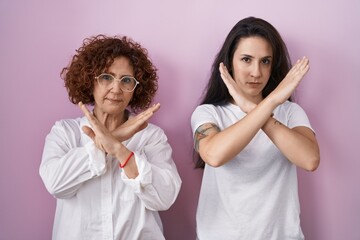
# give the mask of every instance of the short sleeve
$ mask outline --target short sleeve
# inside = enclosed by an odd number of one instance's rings
[[[303,109],[302,107],[295,103],[291,103],[287,111],[288,120],[287,121],[287,126],[290,128],[292,128],[300,126],[304,126],[309,128],[314,132],[313,128],[312,128],[309,120],[307,115]]]
[[[212,105],[201,105],[197,107],[192,114],[191,118],[191,122],[192,132],[194,134],[197,128],[202,125],[206,123],[213,123],[217,125],[218,127],[218,122],[216,116],[217,116],[217,112],[216,111]]]

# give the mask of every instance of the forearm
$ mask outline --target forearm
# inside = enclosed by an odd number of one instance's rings
[[[314,171],[319,164],[320,159],[319,148],[313,133],[311,130],[305,127],[299,127],[292,129],[290,129],[286,126],[282,124],[274,118],[269,118],[262,128],[262,129],[287,159],[299,167],[304,169],[308,171]]]
[[[104,154],[93,146],[93,153],[90,157],[89,150],[85,147],[79,147],[71,149],[67,152],[63,153],[62,149],[55,147],[48,143],[45,147],[42,161],[39,172],[42,179],[48,191],[57,198],[68,198],[73,196],[81,186],[83,182],[87,181],[97,175],[99,175],[105,172],[105,158]]]
[[[202,144],[199,150],[200,155],[205,162],[212,166],[217,167],[222,165],[233,159],[238,154],[245,148],[269,118],[276,106],[276,105],[272,103],[270,99],[265,99],[260,103],[249,113],[243,118],[224,130],[200,142]]]
[[[134,154],[121,143],[119,142],[116,146],[116,153],[115,157],[118,159],[119,163],[119,167],[121,167],[124,171],[127,177],[131,179],[132,179],[136,178],[139,174],[139,172],[138,167],[136,163]]]

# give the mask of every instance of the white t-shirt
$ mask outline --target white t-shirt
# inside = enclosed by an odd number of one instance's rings
[[[81,128],[85,125],[90,126],[87,119],[83,118],[63,120],[56,122],[47,136],[40,168],[40,174],[47,189],[57,200],[56,212],[53,229],[53,240],[93,240],[134,239],[155,240],[164,239],[161,222],[158,211],[167,209],[173,204],[180,190],[181,181],[172,158],[172,150],[163,131],[157,126],[150,124],[144,129],[123,143],[129,150],[133,151],[138,168],[139,174],[135,179],[129,179],[119,166],[119,161],[98,149],[90,138],[82,132]]]
[[[206,164],[204,170],[196,217],[198,240],[277,240],[304,239],[300,224],[300,211],[298,195],[296,166],[286,159],[261,129],[246,147],[232,160],[220,167],[215,168]],[[214,123],[222,130],[235,123],[246,115],[238,106],[231,104],[220,106],[206,104],[197,107],[192,115],[191,122],[193,134],[200,125],[207,123]],[[288,101],[274,109],[274,117],[283,124],[291,128],[298,126],[305,126],[311,128],[309,121],[304,111],[299,105]]]

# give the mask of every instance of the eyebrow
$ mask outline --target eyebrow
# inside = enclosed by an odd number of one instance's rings
[[[129,74],[125,74],[123,75],[122,75],[118,78],[127,77],[135,77],[133,75]],[[114,72],[106,71],[106,73],[111,75],[115,77],[116,79],[116,74],[112,73]]]
[[[246,54],[241,54],[241,56],[245,57],[254,58],[253,56]],[[270,56],[265,56],[260,59],[267,59],[271,58],[271,59],[274,57]]]

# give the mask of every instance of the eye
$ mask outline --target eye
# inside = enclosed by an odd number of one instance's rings
[[[267,58],[266,58],[262,60],[262,64],[263,63],[268,65],[269,64],[271,64],[271,60]]]
[[[125,76],[126,77],[124,77],[120,80],[125,84],[132,84],[134,82],[133,78]]]
[[[248,63],[252,60],[248,57],[243,57],[241,60],[247,63]]]
[[[107,74],[102,74],[101,76],[100,74],[100,79],[106,81],[112,81],[113,79],[113,77],[111,75]]]

